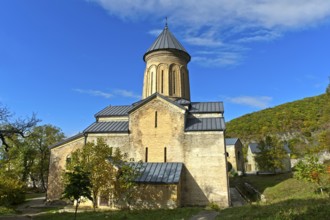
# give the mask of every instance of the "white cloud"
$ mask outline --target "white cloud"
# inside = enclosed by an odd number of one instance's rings
[[[153,36],[158,37],[162,31],[162,29],[156,29],[148,31],[149,34]]]
[[[120,0],[87,0],[98,3],[110,13],[125,19],[164,19],[165,16],[170,15],[169,20],[169,24],[183,24],[187,26],[198,28],[205,26],[219,27],[229,25],[249,24],[251,26],[258,26],[262,28],[271,28],[275,27],[294,28],[305,27],[314,23],[330,17],[330,0],[238,0],[233,1],[223,0],[210,0],[206,1],[190,0]]]
[[[255,97],[251,96],[240,96],[236,97],[228,97],[226,98],[229,102],[237,104],[244,105],[257,108],[263,109],[269,107],[270,102],[272,101],[272,97],[264,96],[259,96]]]
[[[247,33],[244,37],[241,38],[236,41],[238,43],[244,43],[266,41],[270,41],[278,38],[281,37],[281,33],[275,31],[263,30],[259,30],[259,31]]]
[[[223,47],[234,44],[238,45],[251,42],[270,41],[278,38],[282,36],[288,31],[294,31],[308,28],[330,21],[330,0],[236,0],[232,1],[224,0],[209,0],[205,1],[191,0],[119,0],[85,0],[97,3],[111,14],[126,20],[154,20],[164,21],[165,16],[169,16],[168,21],[169,27],[179,39],[183,39],[184,42],[198,48],[196,50],[209,50],[212,46],[212,50],[223,51]],[[218,64],[217,58],[222,57],[204,56],[203,59],[199,58],[194,59],[205,62],[204,58],[209,59],[209,63]],[[223,64],[236,65],[233,59],[221,61]],[[152,30],[148,33],[154,35],[159,34],[159,30]],[[233,51],[242,55],[245,51]]]
[[[113,97],[113,94],[104,92],[97,90],[87,90],[77,89],[73,89],[73,91],[81,93],[90,95],[95,96],[103,97],[104,98],[108,98],[106,99]]]
[[[131,91],[119,89],[114,89],[112,93],[105,92],[97,90],[89,90],[77,89],[73,89],[73,91],[84,94],[92,95],[93,96],[97,96],[109,99],[110,98],[114,98],[119,96],[122,97],[128,98],[141,99],[141,96],[138,95]]]
[[[210,56],[193,56],[192,58],[192,62],[197,62],[204,66],[228,66],[237,65],[241,62],[242,58],[242,56],[240,53],[232,52],[220,52]]]
[[[115,92],[114,93],[123,97],[133,98],[137,99],[141,99],[141,96],[134,93],[134,92],[126,90],[122,90],[118,89],[113,91]]]
[[[190,44],[200,46],[212,46],[210,47],[217,46],[221,46],[222,44],[222,42],[218,40],[210,38],[196,37],[189,37],[191,38],[186,38],[185,41]]]

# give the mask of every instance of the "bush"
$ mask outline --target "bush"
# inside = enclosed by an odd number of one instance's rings
[[[24,202],[25,198],[25,196],[24,183],[12,177],[6,175],[0,175],[0,205],[6,206],[18,204]]]

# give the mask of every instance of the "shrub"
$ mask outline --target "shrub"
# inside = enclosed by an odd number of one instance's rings
[[[2,205],[6,206],[18,204],[24,202],[25,198],[25,196],[24,183],[10,176],[0,175],[0,206]]]

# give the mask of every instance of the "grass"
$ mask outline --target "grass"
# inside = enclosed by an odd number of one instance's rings
[[[242,186],[242,182],[247,182],[254,186],[258,191],[264,194],[266,198],[266,202],[256,202],[250,205],[221,210],[217,219],[272,219],[270,220],[277,219],[281,220],[290,219],[329,219],[330,201],[329,195],[322,195],[318,193],[315,193],[317,188],[315,184],[305,182],[294,179],[291,174],[281,174],[277,175],[257,176],[250,176],[238,177],[231,180],[231,184]]]
[[[114,211],[92,212],[83,212],[77,214],[77,219],[82,220],[87,220],[91,219],[96,220],[100,219],[123,220],[169,220],[169,219],[173,220],[177,220],[188,219],[202,210],[201,208],[177,208],[179,209],[167,210],[150,210],[128,211]],[[53,220],[57,219],[66,220],[72,220],[75,213],[48,213],[50,214],[45,214],[37,216],[33,219],[42,220]]]
[[[45,193],[26,193],[25,196],[25,201],[27,201],[37,198],[46,196],[45,195]]]
[[[241,219],[249,220],[266,219],[271,220],[318,219],[329,219],[330,199],[329,195],[323,195],[315,193],[316,187],[315,185],[294,179],[291,174],[279,174],[281,175],[251,176],[237,177],[231,180],[231,185],[240,184],[243,182],[248,182],[266,196],[266,202],[255,202],[249,205],[218,210],[219,214],[216,219]],[[92,219],[94,220],[103,219],[126,220],[150,220],[165,220],[169,219],[173,220],[178,219],[182,220],[187,219],[203,210],[202,208],[180,208],[172,210],[150,210],[128,211],[110,211],[86,212],[78,213],[77,219],[82,220]],[[57,210],[49,210],[50,213],[44,214],[34,217],[34,219],[46,220],[59,219],[73,219],[74,213],[61,213]],[[10,212],[14,210],[4,210]]]
[[[269,204],[257,204],[244,206],[240,207],[230,208],[220,211],[216,219],[238,219],[253,220],[260,219],[279,220],[304,219],[308,220],[313,219],[329,219],[330,202],[329,198],[325,198],[313,199],[306,198],[304,199],[292,199],[280,202]]]
[[[12,208],[1,206],[0,207],[0,216],[7,215],[11,215],[16,213],[16,211]]]

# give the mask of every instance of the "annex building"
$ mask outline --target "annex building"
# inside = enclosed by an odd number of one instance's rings
[[[95,141],[101,136],[110,147],[120,148],[121,152],[127,153],[131,161],[143,161],[143,169],[140,176],[136,181],[142,194],[137,200],[141,207],[152,208],[170,208],[195,205],[206,205],[210,203],[215,203],[222,207],[230,206],[230,200],[227,167],[226,148],[224,135],[225,131],[224,111],[223,102],[195,102],[191,100],[190,91],[188,64],[191,58],[189,54],[166,26],[162,32],[143,56],[146,66],[144,73],[142,100],[132,104],[123,106],[108,106],[95,114],[95,122],[89,126],[81,133],[51,147],[51,151],[48,183],[47,200],[51,201],[60,199],[63,189],[63,184],[61,178],[67,159],[73,151],[83,147],[85,143]],[[100,197],[99,206],[113,206],[111,199]]]

